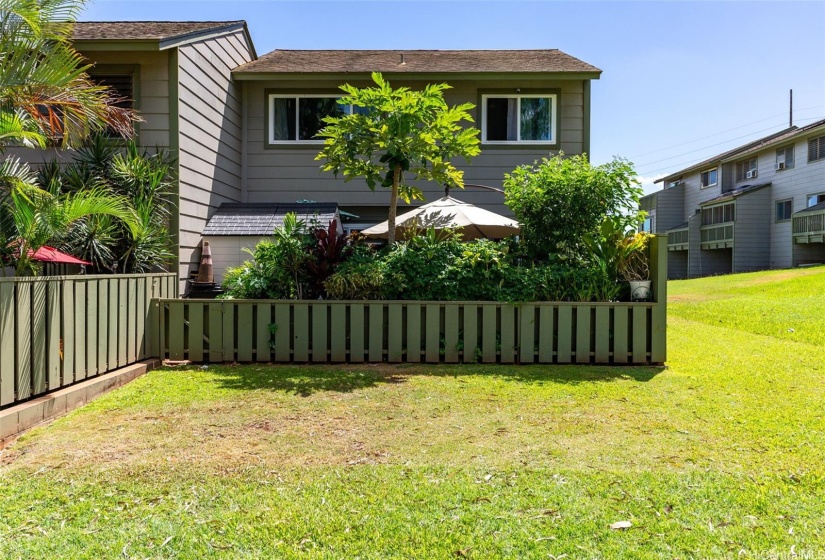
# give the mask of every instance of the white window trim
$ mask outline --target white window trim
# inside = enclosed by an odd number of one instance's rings
[[[552,94],[535,93],[521,94],[499,94],[491,93],[489,94],[482,94],[482,102],[481,137],[483,145],[555,145],[559,142],[556,137],[558,94]],[[519,120],[517,128],[518,140],[500,140],[490,141],[486,140],[487,130],[487,98],[512,98],[518,100],[516,110]],[[547,98],[551,100],[551,115],[550,140],[521,140],[521,115],[520,104],[522,98]]]
[[[700,180],[700,189],[704,189],[713,187],[717,185],[719,180],[719,171],[718,167],[713,167],[699,172]],[[716,181],[707,185],[701,185],[702,178],[702,174],[709,173],[715,170],[716,172]]]
[[[825,196],[825,192],[819,192],[817,193],[813,193],[806,195],[806,208],[809,208],[816,205],[822,203],[820,202],[813,204],[809,204],[810,200],[812,197],[816,197]]]
[[[340,99],[342,95],[326,94],[274,94],[270,93],[267,98],[268,110],[267,135],[268,145],[322,145],[325,139],[313,140],[301,140],[297,138],[298,132],[300,130],[298,121],[300,113],[298,109],[299,100],[303,98],[329,98]],[[275,99],[296,99],[295,122],[296,140],[274,140],[274,107]],[[352,105],[343,107],[349,107],[351,112]]]

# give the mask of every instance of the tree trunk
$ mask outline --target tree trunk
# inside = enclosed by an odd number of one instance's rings
[[[395,241],[396,220],[397,208],[397,203],[399,192],[399,187],[401,175],[401,165],[397,163],[393,171],[393,181],[388,219],[388,245],[393,245]]]

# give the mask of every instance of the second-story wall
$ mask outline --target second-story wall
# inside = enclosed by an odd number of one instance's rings
[[[177,59],[172,71],[176,74],[179,102],[177,110],[178,136],[177,146],[179,157],[179,239],[180,278],[184,279],[199,266],[199,246],[202,232],[207,220],[222,202],[242,202],[242,98],[240,88],[231,78],[231,69],[252,59],[252,54],[243,32],[237,32],[184,45],[178,48]]]
[[[328,80],[296,81],[255,81],[244,81],[247,108],[246,155],[248,176],[245,188],[247,202],[293,202],[304,199],[322,202],[335,202],[344,207],[389,206],[389,191],[379,187],[375,193],[371,192],[363,181],[357,180],[347,183],[320,169],[321,162],[314,160],[322,146],[318,144],[298,144],[294,146],[267,146],[266,99],[268,93],[286,92],[293,94],[300,92],[339,95],[341,82]],[[557,145],[482,146],[482,153],[468,164],[460,159],[455,162],[465,173],[465,182],[501,187],[504,174],[518,166],[562,150],[568,155],[579,154],[587,149],[589,127],[586,105],[588,101],[583,80],[531,80],[515,82],[500,81],[488,82],[464,80],[443,80],[434,75],[433,80],[412,82],[389,77],[393,87],[402,86],[421,88],[428,83],[448,82],[453,88],[444,94],[449,105],[469,102],[479,106],[482,92],[488,89],[553,92],[558,94],[559,139]],[[462,199],[500,213],[510,213],[500,193],[468,189],[454,194]],[[442,187],[434,185],[421,185],[428,201],[443,195]],[[477,107],[472,112],[476,121],[475,126],[481,128],[481,117]],[[369,82],[363,80],[350,82],[358,86],[367,86]]]

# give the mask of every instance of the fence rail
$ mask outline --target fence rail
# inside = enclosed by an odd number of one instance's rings
[[[157,308],[151,304],[153,299],[177,296],[177,279],[175,273],[161,274],[0,278],[0,407],[7,406],[157,355],[157,348],[149,346],[152,337],[146,337],[147,327],[157,322],[151,315]]]

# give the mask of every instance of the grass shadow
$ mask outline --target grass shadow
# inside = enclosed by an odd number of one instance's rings
[[[460,377],[465,376],[488,376],[509,381],[528,384],[564,384],[573,385],[622,381],[648,382],[667,368],[659,366],[634,367],[556,365],[531,365],[523,366],[488,364],[452,364],[448,365],[390,364],[292,365],[261,364],[234,365],[210,366],[211,373],[220,387],[236,390],[269,390],[307,397],[319,392],[335,392],[346,393],[376,387],[380,385],[405,383],[410,377],[417,376]]]

